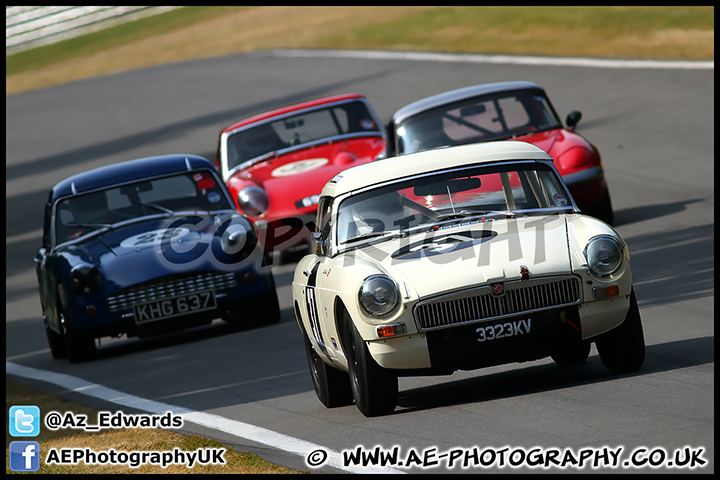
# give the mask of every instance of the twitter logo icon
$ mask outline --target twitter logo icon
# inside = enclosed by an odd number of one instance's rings
[[[9,412],[9,432],[12,437],[36,437],[40,432],[40,409],[36,406],[26,406],[11,406]]]

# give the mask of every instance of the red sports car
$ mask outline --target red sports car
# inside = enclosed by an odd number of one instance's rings
[[[574,130],[581,117],[581,113],[575,109],[567,115],[565,129],[542,87],[534,83],[525,81],[508,81],[467,87],[424,98],[408,105],[395,112],[387,127],[389,139],[387,145],[387,156],[400,155],[437,147],[509,139],[520,140],[533,144],[547,152],[554,160],[555,165],[569,189],[578,206],[583,212],[611,224],[614,216],[611,202],[598,149]]]
[[[385,156],[386,134],[381,121],[365,97],[359,94],[345,94],[298,103],[253,116],[227,127],[220,132],[215,164],[228,187],[239,211],[253,220],[261,231],[267,253],[280,254],[280,263],[287,261],[294,252],[308,252],[320,190],[331,178],[343,170]]]

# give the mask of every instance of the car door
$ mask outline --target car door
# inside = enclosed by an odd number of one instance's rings
[[[307,278],[304,290],[305,307],[307,312],[311,328],[308,332],[313,338],[324,355],[329,356],[335,356],[333,352],[336,346],[331,335],[337,336],[334,331],[334,314],[332,305],[333,297],[332,288],[328,288],[326,280],[331,270],[332,259],[327,255],[330,239],[332,199],[328,197],[321,197],[318,208],[317,224],[319,227],[314,234],[314,255],[303,271]]]

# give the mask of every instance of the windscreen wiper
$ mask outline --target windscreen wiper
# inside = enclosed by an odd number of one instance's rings
[[[399,232],[391,232],[384,231],[380,232],[369,232],[361,234],[357,236],[352,237],[340,243],[343,244],[353,243],[355,242],[371,238],[380,237],[393,233],[397,234]]]
[[[507,218],[514,218],[518,216],[515,212],[507,211],[474,211],[460,210],[462,211],[442,215],[441,214],[437,220],[440,222],[454,219],[470,217],[478,216],[497,215],[503,215]]]
[[[165,213],[172,214],[170,215],[174,214],[174,211],[160,205],[155,204],[153,203],[139,202],[141,205],[149,207],[154,208]]]

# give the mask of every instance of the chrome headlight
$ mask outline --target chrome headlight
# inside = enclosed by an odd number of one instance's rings
[[[359,301],[360,305],[365,312],[372,316],[379,317],[386,316],[395,310],[400,305],[400,294],[396,285],[391,279],[383,275],[373,275],[365,279],[359,290]]]
[[[245,245],[248,237],[248,230],[243,224],[231,223],[224,230],[221,237],[221,243],[222,249],[226,254],[231,255],[238,253]]]
[[[97,267],[97,266],[86,264],[74,266],[70,273],[70,283],[71,289],[76,295],[87,294],[91,294],[95,292],[99,289],[101,281],[101,276]]]
[[[599,235],[590,239],[583,253],[584,253],[589,268],[591,272],[601,277],[612,275],[620,268],[623,260],[623,246],[619,244],[615,238],[609,235]]]
[[[258,186],[248,186],[239,191],[237,195],[238,204],[240,208],[246,215],[259,216],[267,211],[269,204],[269,200],[266,191]]]
[[[250,219],[238,214],[231,217],[219,226],[215,234],[212,247],[214,258],[224,264],[229,265],[240,262],[250,256],[256,247],[258,239],[256,231]]]

